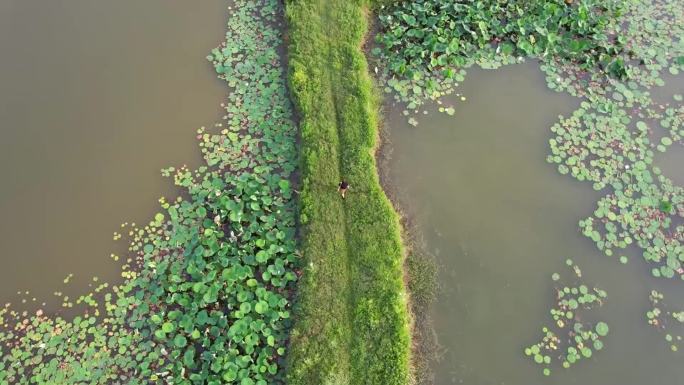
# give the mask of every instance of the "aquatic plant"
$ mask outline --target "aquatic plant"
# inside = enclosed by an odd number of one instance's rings
[[[677,75],[684,70],[684,17],[681,0],[590,1],[452,2],[433,1],[400,1],[381,7],[377,45],[372,52],[379,70],[379,82],[396,101],[406,105],[404,113],[416,127],[418,108],[431,99],[441,105],[441,98],[453,92],[466,75],[465,69],[475,64],[485,68],[494,68],[532,58],[539,60],[549,88],[583,98],[580,106],[570,117],[562,117],[551,129],[549,163],[555,164],[560,173],[592,184],[594,189],[603,193],[591,217],[579,221],[581,232],[606,254],[619,256],[621,264],[630,260],[623,254],[630,246],[639,248],[644,259],[651,264],[651,275],[684,280],[684,188],[676,185],[653,164],[656,155],[684,142],[684,107],[682,94],[674,94],[670,103],[656,102],[651,94],[651,88],[665,85],[664,74]],[[454,109],[440,106],[438,111],[452,114]]]
[[[621,263],[628,263],[627,249],[636,246],[651,267],[651,275],[684,280],[684,189],[676,185],[652,163],[656,155],[684,142],[684,107],[682,94],[674,94],[670,103],[655,102],[650,89],[665,85],[664,74],[677,75],[684,70],[684,16],[680,0],[588,1],[461,1],[455,2],[426,0],[393,2],[380,8],[378,43],[372,51],[380,85],[398,102],[405,105],[404,115],[417,127],[419,110],[427,101],[437,101],[439,111],[452,115],[454,108],[441,105],[443,96],[453,93],[460,82],[465,80],[467,68],[475,64],[490,69],[532,58],[539,61],[550,89],[582,98],[581,106],[569,117],[561,117],[551,130],[549,163],[555,164],[560,173],[592,184],[594,189],[603,193],[591,217],[579,221],[580,231],[608,256],[617,255]],[[547,366],[551,359],[541,352],[559,337],[555,331],[547,327],[544,339],[536,348],[525,351],[537,362]],[[583,354],[576,348],[562,363],[566,367]],[[553,310],[554,320],[565,322],[562,310]]]
[[[436,99],[451,92],[456,84],[464,79],[464,69],[476,63],[487,68],[494,68],[503,64],[512,63],[523,57],[533,57],[545,60],[554,59],[584,70],[598,68],[603,72],[618,77],[626,76],[622,57],[624,41],[621,37],[609,36],[608,32],[622,12],[623,2],[611,0],[582,0],[569,3],[563,0],[545,1],[491,1],[463,2],[422,0],[413,2],[401,1],[382,9],[379,16],[380,32],[376,38],[378,45],[373,51],[383,69],[382,78],[388,92],[395,91],[396,100],[407,102],[409,111],[431,99]]]
[[[669,345],[671,351],[676,352],[679,350],[679,346],[684,337],[684,310],[677,312],[678,311],[669,310],[667,305],[664,301],[664,295],[656,290],[652,290],[649,296],[652,308],[646,312],[646,316],[649,325],[658,330]]]
[[[231,87],[224,122],[211,129],[199,129],[198,136],[206,164],[196,170],[170,168],[162,171],[184,190],[184,195],[170,202],[162,199],[162,211],[145,227],[123,226],[130,244],[128,257],[122,271],[123,283],[110,287],[104,284],[75,301],[86,305],[83,315],[70,319],[38,312],[34,315],[20,314],[8,307],[0,311],[0,343],[3,353],[0,363],[0,384],[58,383],[129,384],[224,384],[259,385],[283,383],[282,364],[290,323],[290,302],[297,277],[298,259],[295,247],[295,206],[290,179],[296,164],[295,136],[296,132],[277,48],[281,43],[277,0],[237,0],[231,13],[225,42],[209,56],[218,74]],[[122,239],[125,234],[115,234],[115,239]],[[71,307],[72,302],[64,297],[65,304]]]
[[[684,226],[680,223],[684,216],[684,188],[675,185],[652,164],[656,151],[664,151],[676,141],[681,142],[683,136],[684,106],[675,99],[675,105],[662,105],[656,109],[650,97],[635,85],[631,89],[622,85],[610,99],[604,99],[601,105],[605,107],[603,111],[595,110],[587,100],[568,118],[563,118],[550,129],[557,135],[549,141],[552,154],[547,157],[548,162],[558,164],[559,173],[568,174],[581,181],[591,182],[595,190],[608,190],[607,194],[599,200],[594,215],[579,222],[584,235],[592,239],[599,249],[612,256],[616,249],[624,249],[634,244],[642,249],[644,259],[657,265],[652,270],[653,276],[684,279]],[[632,113],[628,114],[624,107],[632,108]],[[624,100],[626,104],[620,105],[618,100]]]
[[[552,372],[552,362],[560,363],[563,368],[568,368],[584,358],[591,358],[594,353],[603,349],[603,338],[609,334],[609,327],[604,321],[593,322],[585,321],[586,314],[590,310],[602,305],[607,295],[605,291],[597,288],[590,288],[583,283],[581,270],[573,261],[568,259],[565,264],[573,270],[573,278],[571,282],[564,284],[560,282],[562,276],[558,273],[554,273],[551,278],[555,283],[555,306],[549,311],[555,323],[542,328],[543,335],[540,341],[524,349],[524,353],[537,364],[543,366],[543,374],[547,376]]]
[[[675,75],[681,71],[684,57],[684,49],[680,37],[683,29],[682,22],[684,18],[681,13],[681,0],[635,0],[621,3],[622,10],[617,22],[611,24],[606,32],[608,36],[621,40],[623,44],[620,66],[624,68],[625,77],[622,82],[617,82],[599,71],[586,70],[553,58],[541,68],[546,74],[549,87],[561,91],[566,91],[575,96],[588,97],[598,94],[609,98],[622,83],[634,91],[638,86],[648,88],[665,85],[662,76],[665,71]]]
[[[623,82],[605,80],[592,75],[579,77],[571,68],[558,63],[544,67],[550,87],[586,97],[581,106],[570,118],[562,118],[551,130],[557,135],[550,140],[551,154],[547,160],[558,165],[559,172],[571,175],[579,180],[591,182],[596,190],[606,191],[606,195],[599,201],[593,217],[579,221],[582,232],[596,243],[598,248],[611,256],[616,248],[623,249],[633,244],[641,248],[644,259],[656,265],[651,271],[657,277],[684,279],[684,226],[680,223],[684,216],[684,189],[675,185],[652,164],[656,152],[664,152],[675,143],[681,143],[684,136],[684,106],[680,95],[673,95],[673,101],[665,104],[655,102],[649,91],[649,87],[665,84],[660,76],[666,69],[671,73],[678,73],[684,53],[684,45],[675,37],[682,35],[684,16],[679,12],[675,1],[637,1],[627,3],[622,22],[613,33],[628,37],[626,47],[634,59],[629,64],[629,81]],[[553,79],[567,79],[562,85]]]

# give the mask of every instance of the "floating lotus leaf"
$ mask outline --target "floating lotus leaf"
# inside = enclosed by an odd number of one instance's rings
[[[604,322],[598,322],[596,326],[596,333],[600,336],[605,336],[608,334],[609,330],[609,329],[608,325]]]
[[[605,298],[605,292],[599,289],[591,289],[585,284],[581,282],[582,274],[580,268],[568,259],[567,264],[572,273],[572,278],[575,282],[570,286],[564,285],[555,287],[556,293],[555,297],[557,304],[549,311],[555,321],[552,328],[542,327],[543,336],[540,341],[524,350],[525,355],[530,356],[538,364],[549,366],[556,362],[565,368],[569,368],[577,361],[583,358],[590,358],[593,354],[591,346],[597,351],[603,349],[603,343],[600,339],[603,335],[594,332],[578,320],[584,316],[578,314],[589,310],[595,306],[599,306],[603,303],[595,293],[601,293],[601,298]],[[560,282],[562,277],[557,272],[552,275],[553,282]],[[608,326],[600,321],[594,328],[602,330]],[[565,349],[565,356],[557,356],[557,349]]]

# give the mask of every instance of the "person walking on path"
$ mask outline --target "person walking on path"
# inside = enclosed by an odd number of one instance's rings
[[[343,180],[339,183],[338,187],[338,191],[341,195],[342,198],[345,199],[345,195],[350,186],[348,182],[344,180]]]

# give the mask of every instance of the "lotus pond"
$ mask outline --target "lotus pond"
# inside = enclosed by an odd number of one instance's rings
[[[454,105],[454,116],[438,112],[438,105],[427,109],[429,114],[420,116],[417,128],[408,123],[401,106],[388,109],[387,132],[390,162],[386,162],[386,182],[394,192],[396,200],[422,234],[427,251],[436,256],[440,288],[431,313],[439,346],[434,366],[435,384],[583,384],[612,385],[667,384],[681,382],[681,354],[672,352],[670,346],[683,331],[676,312],[684,310],[681,282],[651,277],[651,269],[634,246],[621,253],[627,260],[605,255],[579,230],[578,221],[592,214],[601,193],[560,173],[546,162],[552,126],[560,114],[568,115],[578,107],[581,100],[548,90],[537,63],[525,63],[494,70],[470,69],[466,80],[443,103]],[[606,295],[594,304],[570,303],[571,293],[558,297],[565,286],[580,293],[596,288]],[[597,333],[585,334],[589,351],[576,348],[570,360],[567,341],[583,334],[573,329],[578,322]],[[668,327],[653,327],[647,322],[654,317],[651,290],[665,294],[660,303],[661,317]],[[682,168],[675,158],[658,156],[655,164],[682,177]],[[548,345],[547,329],[561,340],[550,353],[538,355],[536,344]],[[569,257],[581,270],[581,279],[565,262]],[[596,327],[601,322],[608,326],[607,336],[600,336]],[[544,378],[544,368],[549,367],[551,376]]]
[[[521,370],[530,366],[519,363],[505,375],[504,352],[515,345],[506,338],[527,336],[517,322],[536,323],[522,306],[515,315],[505,313],[530,298],[517,297],[536,279],[552,277],[551,304],[537,297],[535,303],[547,303],[550,310],[537,312],[542,334],[523,349],[523,355],[554,383],[677,383],[675,360],[655,352],[645,354],[647,330],[630,327],[646,319],[665,337],[654,339],[676,355],[681,337],[681,304],[671,304],[684,277],[684,187],[677,182],[682,176],[681,159],[684,113],[681,73],[684,69],[683,4],[679,0],[451,2],[435,0],[397,3],[382,10],[373,54],[377,59],[379,82],[397,105],[393,107],[390,138],[395,145],[389,184],[401,185],[400,205],[416,215],[433,250],[438,256],[444,289],[435,306],[436,334],[445,333],[445,355],[438,365],[438,383],[533,383]],[[581,258],[581,270],[572,262],[578,282],[561,284],[561,273],[551,272],[519,282],[511,276],[522,271],[544,273],[545,264],[570,258]],[[439,323],[447,320],[456,325],[472,323],[478,330],[450,333]],[[419,190],[404,176],[415,174],[400,162],[422,171]],[[507,336],[497,335],[496,327],[482,328],[483,323],[504,321]],[[635,264],[640,276],[619,275],[629,265]],[[580,185],[569,185],[548,173],[553,170]],[[417,148],[406,150],[403,144],[412,134]],[[429,194],[422,208],[414,200],[421,194]],[[552,166],[526,163],[530,159],[543,159]],[[439,179],[428,179],[425,170],[436,170]],[[496,368],[489,371],[480,365],[487,361]],[[408,135],[399,127],[418,127]],[[593,284],[583,284],[587,270]],[[435,148],[425,148],[423,142],[435,142]],[[611,353],[612,343],[625,345]],[[449,194],[438,207],[439,195]],[[500,248],[510,237],[518,240]],[[452,119],[431,116],[436,112]],[[662,295],[666,287],[675,293]],[[394,125],[403,114],[405,122]],[[446,149],[441,156],[436,146]],[[589,190],[577,190],[583,183]],[[431,210],[437,219],[427,217]]]
[[[300,276],[317,268],[311,263],[305,270],[296,247],[296,132],[283,63],[283,3],[277,0],[211,1],[201,7],[177,1],[103,4],[77,0],[67,5],[16,1],[0,3],[0,42],[10,58],[2,63],[3,175],[1,202],[7,214],[2,220],[4,299],[14,303],[0,308],[0,384],[58,383],[260,385],[284,383],[293,296]],[[386,184],[425,240],[425,252],[436,257],[439,287],[431,312],[438,344],[432,366],[435,384],[573,384],[628,385],[681,383],[681,351],[684,335],[684,174],[682,170],[684,126],[684,5],[681,0],[546,0],[475,1],[415,0],[378,7],[376,44],[369,49],[371,67],[387,97]],[[388,301],[362,314],[359,325],[378,325],[374,313]],[[404,369],[373,362],[375,374]],[[305,356],[296,362],[306,366],[322,357]],[[367,286],[387,290],[382,279]],[[371,355],[393,357],[392,348]],[[388,282],[400,283],[399,275],[387,274]],[[193,136],[200,150],[186,145]],[[340,351],[342,357],[364,350]]]

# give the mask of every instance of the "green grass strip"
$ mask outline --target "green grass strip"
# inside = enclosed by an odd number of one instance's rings
[[[286,15],[289,25],[289,59],[291,88],[301,117],[302,183],[301,200],[302,250],[307,265],[300,283],[295,325],[292,333],[288,361],[288,380],[291,385],[348,384],[407,384],[409,371],[409,333],[406,297],[402,276],[403,250],[398,217],[380,186],[374,156],[378,136],[377,105],[362,46],[367,27],[365,2],[356,0],[291,0],[286,2]],[[351,189],[345,201],[335,191],[340,179],[350,181]]]

